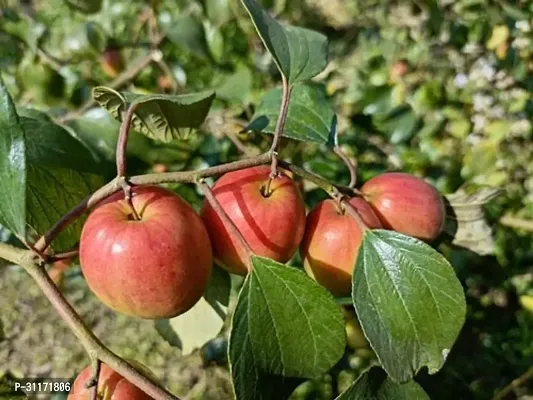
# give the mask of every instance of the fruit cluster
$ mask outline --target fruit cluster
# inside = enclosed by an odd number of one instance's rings
[[[114,309],[141,318],[170,318],[186,312],[200,299],[206,289],[213,260],[231,273],[245,275],[248,271],[248,257],[246,249],[211,204],[206,200],[199,217],[189,205],[173,192],[157,186],[139,186],[133,188],[132,205],[127,203],[122,193],[115,194],[97,206],[84,225],[80,242],[80,259],[83,272],[89,286],[102,302]],[[335,200],[326,200],[320,203],[306,216],[304,201],[294,181],[282,172],[270,182],[269,193],[265,193],[265,185],[269,178],[270,168],[265,165],[228,173],[221,177],[213,187],[214,197],[246,241],[253,253],[285,264],[299,248],[306,272],[336,296],[348,296],[351,288],[351,277],[365,230],[379,228],[391,229],[427,241],[433,240],[441,231],[445,216],[444,205],[439,192],[420,178],[401,173],[386,173],[371,179],[360,188],[362,196],[350,199],[347,205]],[[346,213],[344,207],[351,207],[360,217],[359,221]],[[139,216],[132,215],[132,206]]]
[[[130,204],[121,193],[117,193],[98,205],[89,216],[84,226],[80,241],[80,261],[83,273],[90,288],[103,303],[116,310],[134,316],[151,319],[175,317],[189,310],[201,297],[206,289],[214,260],[230,273],[245,275],[249,267],[248,251],[227,224],[231,221],[240,233],[253,253],[284,263],[290,260],[299,248],[305,269],[310,276],[336,296],[349,296],[352,276],[365,230],[380,228],[390,229],[427,241],[435,239],[441,231],[445,220],[445,207],[437,190],[420,178],[405,173],[385,173],[366,182],[360,190],[361,196],[346,201],[326,200],[316,205],[306,217],[305,203],[295,182],[284,171],[269,182],[270,166],[260,166],[228,173],[222,176],[213,187],[212,194],[228,218],[223,218],[207,199],[199,215],[175,193],[158,186],[135,186]],[[345,210],[348,206],[361,218],[355,218]],[[121,377],[117,375],[116,380],[118,389]],[[121,389],[134,390],[128,386]]]

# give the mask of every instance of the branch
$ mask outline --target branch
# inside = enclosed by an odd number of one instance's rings
[[[126,150],[127,144],[130,128],[135,112],[137,108],[138,104],[131,104],[127,109],[121,123],[119,135],[117,143],[116,156],[117,176],[121,177],[125,176],[126,170]]]
[[[45,269],[43,260],[38,258],[32,251],[20,249],[0,242],[0,258],[21,266],[33,278],[60,316],[68,325],[92,359],[97,358],[149,395],[156,399],[179,399],[157,385],[111,351],[99,340],[85,324],[48,275]]]
[[[363,232],[367,229],[369,229],[357,211],[346,199],[338,198],[337,199],[341,205],[344,209],[344,211],[354,219],[359,227]]]
[[[501,400],[505,398],[505,396],[515,389],[521,386],[529,380],[533,378],[533,367],[530,367],[526,372],[519,377],[515,379],[505,387],[498,392],[493,398],[493,400]]]
[[[120,74],[112,81],[107,86],[113,89],[119,89],[132,80],[145,68],[159,56],[160,52],[159,50],[152,50],[147,55],[137,58],[129,68]],[[91,99],[86,102],[78,109],[59,118],[58,118],[60,122],[66,122],[76,118],[84,114],[88,110],[96,104],[95,99]],[[160,39],[163,40],[164,36]]]
[[[91,372],[91,378],[85,383],[85,387],[90,390],[90,400],[97,400],[98,394],[99,374],[100,376],[101,362],[97,357],[96,359],[92,360],[91,367],[92,371]]]
[[[229,172],[255,166],[267,164],[272,160],[270,154],[266,153],[253,158],[249,158],[197,171],[175,172],[140,175],[131,177],[128,181],[134,185],[172,183],[196,183],[199,179],[223,174]],[[116,178],[99,189],[93,194],[89,196],[63,216],[55,225],[37,241],[34,247],[38,252],[43,253],[57,236],[69,225],[91,208],[101,201],[122,189],[121,180]]]
[[[510,216],[506,215],[499,220],[500,225],[501,224],[512,228],[520,229],[533,232],[533,220],[528,220]]]
[[[334,197],[341,193],[345,194],[352,197],[361,193],[356,189],[340,185],[333,184],[328,181],[320,176],[310,172],[289,162],[282,160],[278,161],[279,166],[286,170],[290,171],[297,175],[298,175],[307,180],[312,182],[325,191],[332,197]]]
[[[356,166],[348,157],[342,150],[339,146],[335,146],[333,149],[334,153],[342,160],[348,169],[350,173],[350,181],[348,186],[351,188],[354,188],[356,184],[357,180]]]
[[[204,182],[201,181],[197,183],[202,189],[204,193],[206,199],[217,214],[221,219],[224,225],[229,229],[233,236],[237,237],[241,244],[244,248],[247,255],[248,261],[248,270],[251,270],[252,266],[251,258],[254,253],[245,239],[242,234],[234,223],[229,217],[219,202],[214,195],[211,188]]]
[[[291,89],[285,76],[282,73],[282,98],[279,117],[276,123],[272,144],[269,152],[272,156],[271,165],[271,173],[266,185],[265,192],[267,196],[270,194],[270,187],[272,179],[276,177],[277,173],[278,157],[278,149],[284,129],[288,112],[290,97],[291,93]]]

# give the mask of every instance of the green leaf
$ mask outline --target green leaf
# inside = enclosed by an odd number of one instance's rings
[[[21,117],[20,121],[26,137],[27,149],[27,174],[26,199],[27,226],[35,237],[43,234],[58,220],[67,212],[104,183],[100,173],[100,167],[86,147],[70,135],[66,130],[55,124],[41,119],[36,119]],[[64,230],[53,243],[53,247],[56,251],[70,249],[79,239],[84,218],[80,218]]]
[[[232,14],[231,7],[229,3],[230,0],[205,0],[205,7],[207,16],[216,26],[220,26],[228,22],[232,18]]]
[[[320,85],[299,84],[294,86],[291,96],[286,123],[282,136],[302,141],[310,141],[325,144],[331,141],[330,137],[336,130],[336,118],[330,103],[327,99],[324,86]],[[277,88],[269,91],[265,94],[256,110],[252,121],[245,129],[250,131],[263,132],[273,134],[281,105],[281,89]]]
[[[92,14],[96,13],[101,10],[102,4],[102,0],[65,0],[68,6],[76,10],[86,14]]]
[[[273,379],[274,375],[298,378],[316,378],[330,369],[339,359],[343,353],[345,345],[344,321],[341,311],[331,295],[300,270],[289,267],[269,259],[253,256],[253,271],[248,275],[241,290],[233,318],[229,349],[229,356],[235,391],[238,399],[272,398],[258,391],[263,380]]]
[[[168,37],[171,42],[189,51],[195,55],[202,58],[208,58],[208,50],[201,21],[195,15],[180,15],[168,28]]]
[[[251,90],[252,88],[252,74],[249,68],[243,66],[238,68],[236,72],[226,78],[216,91],[217,97],[231,102],[243,104],[248,104]]]
[[[258,33],[266,47],[273,57],[280,71],[287,79],[290,85],[308,80],[312,78],[325,69],[328,61],[327,52],[327,37],[317,32],[302,28],[287,25],[283,25],[263,10],[256,0],[241,0],[247,10],[255,26]]]
[[[127,104],[137,105],[132,122],[133,128],[151,138],[165,142],[170,142],[176,139],[186,139],[191,129],[199,127],[205,120],[215,96],[214,92],[210,91],[180,95],[165,95],[161,94],[151,95],[142,95],[125,92],[120,93],[107,87],[94,87],[93,92],[94,99],[116,119],[120,121]],[[184,128],[188,128],[185,133]]]
[[[396,383],[389,378],[383,369],[376,367],[372,367],[361,375],[349,388],[336,398],[336,400],[431,400],[425,392],[415,381],[409,381],[403,384]]]
[[[427,366],[430,374],[437,372],[442,366],[465,320],[466,307],[464,294],[461,285],[448,261],[430,246],[421,241],[395,232],[384,230],[367,230],[359,253],[353,277],[352,297],[355,308],[364,332],[383,367],[395,382],[405,382],[412,378],[422,367]]]
[[[380,118],[376,119],[376,126],[381,130],[385,132],[389,138],[390,143],[395,144],[403,143],[409,141],[413,136],[419,125],[419,120],[418,118],[409,106],[400,106],[387,115]]]
[[[209,51],[215,62],[220,63],[222,60],[224,53],[224,39],[222,34],[219,28],[211,23],[211,22],[207,20],[203,22],[204,33],[206,41]]]
[[[20,238],[25,238],[26,234],[26,199],[25,195],[26,191],[26,150],[24,132],[21,126],[11,98],[1,78],[0,79],[0,223],[10,230]]]

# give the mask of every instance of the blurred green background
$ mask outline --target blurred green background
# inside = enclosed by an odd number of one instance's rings
[[[465,288],[468,305],[467,322],[443,369],[433,377],[423,373],[416,378],[433,399],[487,399],[533,366],[533,1],[450,0],[428,1],[322,0],[274,0],[261,2],[279,19],[325,33],[330,41],[330,64],[315,80],[324,84],[338,115],[339,141],[347,154],[357,160],[360,183],[385,170],[400,170],[426,177],[456,206],[458,224],[446,233],[466,232],[460,240],[444,235],[438,248],[449,258]],[[71,133],[87,144],[112,175],[118,123],[91,103],[91,88],[100,84],[142,93],[185,93],[214,88],[218,97],[204,126],[188,141],[162,145],[135,133],[128,148],[130,173],[199,169],[267,150],[271,137],[240,133],[266,90],[279,85],[279,75],[239,0],[154,0],[149,2],[125,0],[0,0],[0,71],[21,113],[45,112],[70,127]],[[24,375],[72,376],[87,363],[84,353],[21,271],[1,270],[0,320],[6,333],[0,337],[0,372]],[[119,316],[101,307],[86,289],[76,267],[65,274],[64,288],[85,318],[115,351],[143,361],[172,388],[192,398],[230,398],[224,359],[213,364],[214,356],[196,353],[185,359],[159,336],[152,323]],[[306,383],[293,398],[329,399],[373,360],[368,350],[355,343],[337,369],[321,381]],[[350,178],[343,164],[323,146],[286,141],[281,155],[333,181],[346,184]],[[202,198],[193,186],[176,185],[172,187],[197,208]],[[506,399],[533,399],[533,378],[510,393]],[[326,195],[308,184],[302,184],[309,207]],[[468,196],[485,186],[502,190],[499,194]],[[11,238],[0,230],[3,241]]]

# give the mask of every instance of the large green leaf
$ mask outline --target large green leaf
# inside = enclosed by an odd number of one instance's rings
[[[258,394],[260,384],[263,379],[273,379],[272,375],[299,378],[316,378],[330,369],[341,358],[345,345],[345,335],[343,317],[340,309],[331,295],[301,271],[262,257],[253,257],[253,270],[247,277],[241,290],[233,318],[229,349],[229,356],[235,391],[238,399],[271,398],[262,393]]]
[[[120,121],[127,104],[137,106],[132,122],[134,128],[148,137],[165,142],[170,142],[176,139],[186,139],[191,129],[199,127],[205,120],[215,96],[214,92],[210,91],[180,95],[164,95],[160,94],[150,95],[142,95],[125,92],[120,93],[107,87],[97,87],[93,89],[93,98],[116,119]]]
[[[87,148],[69,134],[66,130],[55,124],[41,119],[36,119],[21,117],[20,121],[25,133],[27,142],[27,175],[26,198],[27,225],[32,236],[38,236],[43,234],[58,220],[67,212],[104,183],[100,173],[100,165],[96,162]],[[70,248],[78,241],[84,219],[80,218],[74,223],[68,226],[60,236],[54,241],[53,246],[54,250],[66,250]]]
[[[395,382],[405,382],[412,378],[422,367],[427,366],[431,374],[437,372],[442,366],[465,320],[466,305],[463,291],[453,269],[444,257],[424,242],[392,231],[382,230],[366,230],[354,271],[352,292],[353,302],[364,332],[383,367]]]
[[[327,99],[323,85],[297,84],[293,89],[283,136],[302,141],[311,141],[323,144],[328,143],[332,134],[336,129],[336,119],[331,104]],[[258,107],[250,124],[245,128],[248,130],[273,134],[278,117],[281,103],[281,89],[277,88],[269,91],[264,95]]]
[[[1,78],[0,79],[0,223],[6,227],[21,238],[25,238],[26,234],[26,200],[25,196],[26,174],[26,149],[23,129],[20,125],[19,120],[14,105],[8,92]]]
[[[429,400],[430,398],[420,386],[415,381],[410,381],[403,384],[396,383],[389,378],[383,369],[377,367],[373,367],[366,371],[346,390],[342,394],[335,399],[338,400]]]
[[[263,10],[256,0],[241,0],[247,10],[255,26],[258,33],[266,47],[273,57],[280,71],[287,79],[290,84],[306,81],[314,77],[326,67],[328,61],[327,50],[327,37],[317,32],[302,28],[287,25],[283,25]]]

